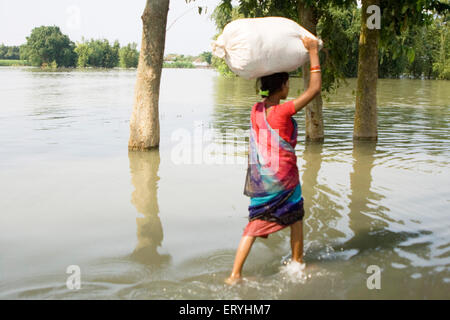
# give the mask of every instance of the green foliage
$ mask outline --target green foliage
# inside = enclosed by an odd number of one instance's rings
[[[0,47],[0,59],[4,59],[19,60],[20,58],[20,50],[19,46],[7,46],[3,44],[1,44]]]
[[[22,44],[19,48],[19,59],[22,60],[27,60],[29,53],[28,54],[29,49],[27,45],[26,44]]]
[[[27,66],[28,64],[26,60],[22,60],[4,59],[0,59],[0,66]]]
[[[203,59],[203,61],[207,62],[210,66],[212,62],[212,52],[204,52],[200,55]]]
[[[271,16],[280,16],[288,18],[298,22],[298,0],[265,0],[261,1],[251,0],[240,0],[238,8],[239,13],[248,18],[264,17]]]
[[[437,21],[437,26],[435,34],[439,39],[439,46],[434,52],[433,72],[437,73],[437,78],[442,79],[450,80],[450,31],[449,20],[448,16],[443,17]]]
[[[173,58],[172,59],[164,62],[163,65],[164,68],[195,68],[193,61],[197,58],[192,56],[178,55],[169,55]]]
[[[234,20],[246,17],[242,14],[239,14],[237,7],[232,7],[231,1],[226,0],[222,0],[222,3],[216,7],[211,16],[211,18],[214,22],[219,33],[220,34],[228,23]],[[214,37],[217,38],[218,34]]]
[[[77,45],[75,51],[76,52],[78,57],[77,62],[77,66],[83,68],[88,67],[90,54],[91,51],[88,43],[83,41],[82,43],[77,43]]]
[[[236,74],[231,71],[231,70],[226,63],[224,59],[219,58],[215,56],[213,56],[211,65],[219,72],[219,74],[225,77],[236,77]]]
[[[317,34],[323,40],[324,46],[320,53],[320,59],[322,62],[322,74],[323,90],[329,92],[335,90],[340,84],[343,79],[357,76],[358,57],[360,22],[360,11],[354,3],[347,6],[337,6],[330,2],[326,5],[322,5],[320,8],[316,8],[316,13],[320,11],[320,17],[317,24]]]
[[[436,32],[436,26],[434,23],[428,26],[417,27],[408,31],[406,42],[410,48],[407,52],[406,57],[404,56],[397,60],[404,60],[406,65],[406,72],[416,78],[422,76],[428,78],[436,77],[436,73],[433,70],[433,62],[436,50],[439,42],[439,38]]]
[[[426,0],[417,1],[413,0],[380,0],[380,6],[382,10],[382,27],[380,33],[379,74],[380,78],[389,78],[406,76],[448,79],[449,67],[449,54],[448,19],[445,14],[448,10],[448,1]],[[324,47],[320,54],[322,69],[323,90],[330,91],[338,87],[345,78],[357,76],[361,9],[357,7],[356,1],[348,0],[317,1],[309,0],[302,0],[304,4],[312,8],[317,25],[317,33],[324,43]],[[230,0],[223,0],[215,10],[212,17],[219,32],[230,22],[238,18],[272,16],[283,16],[298,22],[298,0],[239,0],[237,6],[233,7]],[[233,73],[223,60],[213,57],[212,64],[221,74],[229,76]]]
[[[52,70],[56,70],[58,67],[58,65],[56,61],[52,61],[51,63],[43,63],[41,66],[42,69],[51,71]]]
[[[382,9],[382,27],[380,31],[380,57],[381,77],[387,71],[383,66],[385,59],[391,60],[390,64],[392,68],[388,75],[393,76],[398,76],[404,73],[417,77],[424,76],[429,78],[435,75],[432,68],[433,62],[433,53],[436,40],[432,30],[437,18],[440,14],[447,13],[450,8],[447,1],[429,0],[422,0],[418,1],[408,0],[380,0],[380,6]]]
[[[163,64],[163,68],[195,68],[195,66],[191,63],[193,62],[181,61],[175,61],[177,62],[170,63],[164,62]]]
[[[119,51],[119,63],[120,67],[125,68],[135,68],[138,66],[139,58],[139,53],[137,49],[137,44],[135,43],[131,43],[126,46],[122,47]]]
[[[448,36],[449,27],[446,21],[447,17],[435,14],[432,19],[425,24],[421,24],[410,26],[399,34],[394,36],[389,42],[389,46],[385,45],[380,48],[380,77],[395,77],[406,76],[416,78],[428,78],[449,79],[449,75],[445,71],[445,65],[447,62],[447,71],[448,69],[450,46]]]
[[[119,63],[119,55],[120,45],[117,40],[112,47],[107,39],[97,40],[92,39],[89,41],[85,41],[84,38],[82,42],[77,44],[75,51],[78,56],[77,67],[91,67],[112,68],[116,67]]]
[[[75,66],[76,62],[76,53],[74,52],[75,46],[68,36],[63,34],[57,26],[42,26],[33,29],[30,36],[27,38],[27,42],[25,46],[20,48],[20,59],[28,60],[33,66],[41,66],[44,64],[50,65],[54,60],[57,65],[67,67]]]

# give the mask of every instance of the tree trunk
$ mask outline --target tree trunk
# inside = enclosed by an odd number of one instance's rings
[[[147,150],[159,146],[160,137],[159,116],[158,106],[160,85],[165,43],[167,17],[169,6],[169,0],[147,0],[146,6],[142,16],[143,28],[142,42],[137,73],[137,79],[135,87],[133,111],[130,122],[130,136],[128,146],[128,150]]]
[[[321,95],[319,93],[305,108],[305,135],[306,141],[324,141],[324,133],[322,109],[323,104]],[[299,0],[298,3],[298,15],[300,24],[307,30],[316,35],[317,17],[314,16],[314,12],[312,7],[307,7],[303,1]],[[305,90],[309,87],[310,73],[310,64],[308,63],[302,67],[304,83],[304,88]]]
[[[378,73],[378,53],[379,29],[369,29],[367,26],[367,20],[369,16],[366,11],[369,5],[379,5],[379,0],[362,0],[361,23],[361,28],[359,44],[358,73],[356,99],[356,108],[355,113],[353,138],[356,140],[377,140],[377,102],[376,98]]]

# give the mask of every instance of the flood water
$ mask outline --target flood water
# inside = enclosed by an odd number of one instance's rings
[[[251,106],[257,101],[253,81],[221,78],[214,70],[163,69],[160,100],[161,145],[159,151],[128,152],[129,123],[132,107],[135,71],[120,70],[102,71],[42,72],[27,68],[0,68],[0,299],[405,299],[450,299],[450,81],[380,80],[378,94],[379,116],[379,142],[352,143],[355,79],[351,80],[324,104],[325,142],[321,144],[304,144],[304,111],[295,116],[299,124],[299,142],[296,149],[305,205],[304,231],[306,272],[300,279],[284,272],[283,262],[289,257],[289,228],[256,242],[244,268],[244,283],[230,287],[222,283],[231,270],[236,248],[247,221],[249,199],[243,195],[246,167],[246,140]],[[81,289],[71,291],[66,285],[70,265],[79,266],[81,274]],[[373,264],[380,268],[381,289],[368,289],[367,280],[371,275],[366,269]],[[302,85],[302,80],[292,78],[289,99],[295,98]]]

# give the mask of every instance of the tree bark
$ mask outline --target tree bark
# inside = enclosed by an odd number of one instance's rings
[[[159,147],[160,138],[159,113],[158,107],[160,84],[165,44],[167,17],[169,6],[169,0],[147,0],[146,6],[142,16],[143,28],[142,42],[135,88],[133,111],[130,122],[130,136],[128,146],[128,150],[146,150]]]
[[[356,106],[354,122],[354,128],[353,139],[358,140],[377,140],[377,101],[376,96],[377,90],[378,68],[378,53],[379,29],[369,29],[367,26],[367,20],[369,16],[366,11],[369,5],[379,5],[379,0],[362,0],[361,23],[361,28],[359,44],[358,71],[356,98]]]
[[[322,109],[323,103],[321,95],[319,93],[305,108],[305,135],[306,141],[324,141],[324,133]],[[316,35],[317,17],[315,17],[313,7],[307,7],[303,1],[299,0],[298,3],[298,15],[300,24],[307,30]],[[310,64],[308,63],[302,67],[303,78],[305,91],[308,88],[310,79]]]

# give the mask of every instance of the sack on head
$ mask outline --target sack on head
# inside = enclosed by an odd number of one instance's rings
[[[268,75],[279,72],[287,72],[294,71],[308,61],[309,55],[301,40],[304,36],[317,39],[314,35],[295,22],[289,19],[281,17],[265,17],[263,18],[252,18],[240,19],[233,21],[226,25],[221,35],[212,44],[212,53],[216,56],[224,59],[232,71],[238,75],[246,79],[252,79]],[[322,41],[319,39],[319,49],[322,49]]]

